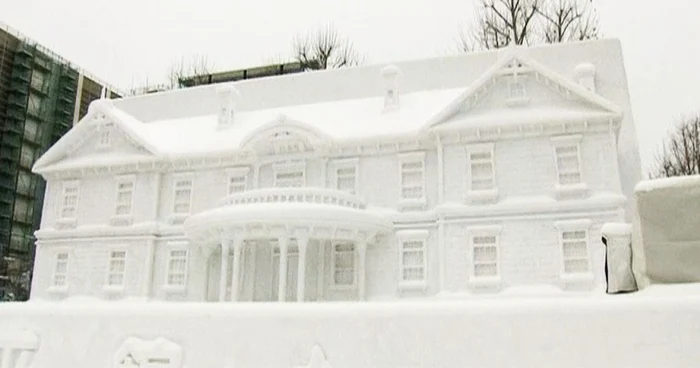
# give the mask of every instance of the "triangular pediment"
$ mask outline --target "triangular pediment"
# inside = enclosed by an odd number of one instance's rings
[[[457,122],[476,124],[497,121],[501,124],[507,124],[507,120],[511,120],[515,123],[522,117],[526,117],[528,122],[537,122],[538,116],[545,120],[559,117],[566,120],[585,119],[602,117],[621,118],[621,109],[609,101],[575,82],[552,71],[524,55],[506,55],[488,70],[445,109],[431,120],[426,127],[443,129]]]
[[[106,154],[147,155],[151,154],[147,149],[136,142],[127,135],[120,126],[109,119],[105,119],[95,125],[91,131],[85,133],[85,140],[67,153],[67,158],[76,158],[94,155]]]
[[[93,157],[97,163],[99,157],[109,157],[114,161],[120,157],[144,157],[155,156],[156,152],[137,131],[137,125],[141,123],[122,113],[116,113],[114,106],[109,100],[98,100],[91,104],[88,114],[75,126],[43,154],[35,164],[33,170],[40,173],[55,166],[69,162],[82,162],[89,165]],[[130,121],[123,121],[130,118]]]

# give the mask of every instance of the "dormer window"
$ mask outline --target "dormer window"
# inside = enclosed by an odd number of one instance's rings
[[[111,133],[109,129],[104,129],[100,131],[99,136],[99,146],[102,147],[109,147],[111,144]]]
[[[510,81],[508,86],[509,94],[509,99],[514,100],[522,100],[526,98],[526,91],[524,82],[520,79],[515,78]]]

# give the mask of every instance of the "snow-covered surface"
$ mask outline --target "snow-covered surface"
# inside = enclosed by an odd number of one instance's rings
[[[329,135],[332,140],[353,140],[374,139],[386,136],[401,136],[410,133],[416,134],[429,118],[435,115],[460,94],[461,89],[448,89],[407,94],[401,96],[402,108],[396,112],[385,114],[381,112],[383,99],[378,97],[275,108],[236,113],[234,126],[230,129],[222,130],[217,129],[217,116],[212,114],[199,117],[168,120],[160,120],[145,124],[140,129],[144,137],[149,140],[161,151],[169,154],[194,153],[208,153],[231,150],[236,147],[258,128],[270,124],[274,124],[282,115],[288,120],[302,122]],[[189,139],[183,140],[183,135]]]
[[[138,367],[182,368],[183,355],[182,348],[177,344],[161,337],[151,341],[149,341],[134,337],[128,337],[115,354],[115,368]]]
[[[452,300],[418,303],[322,303],[318,304],[178,303],[133,303],[126,307],[121,303],[78,304],[36,302],[0,305],[0,325],[7,330],[21,325],[31,326],[42,341],[34,361],[34,366],[110,366],[117,350],[130,336],[145,339],[165,338],[182,347],[185,367],[306,367],[316,346],[320,347],[329,365],[335,368],[364,366],[381,367],[452,367],[465,366],[494,367],[649,367],[695,368],[700,358],[700,351],[695,347],[700,339],[700,287],[696,285],[680,285],[671,287],[652,287],[636,294],[612,296],[580,296],[564,298],[488,298],[459,301]]]
[[[601,229],[601,233],[605,236],[630,236],[632,231],[632,225],[625,223],[605,223]]]
[[[657,179],[641,181],[636,185],[635,190],[637,192],[648,192],[658,190],[671,189],[669,190],[683,188],[700,190],[700,175],[693,175],[689,176],[683,176]]]

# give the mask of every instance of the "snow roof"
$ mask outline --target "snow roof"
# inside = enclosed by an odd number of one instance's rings
[[[523,110],[518,115],[519,121],[540,119],[543,115],[565,121],[588,114],[593,118],[607,114],[630,117],[626,83],[619,43],[615,40],[601,40],[529,48],[513,47],[502,50],[410,61],[395,64],[401,71],[400,106],[397,111],[383,113],[384,95],[381,72],[384,65],[339,69],[246,80],[232,83],[240,93],[235,102],[234,122],[231,127],[222,129],[218,122],[219,100],[216,92],[223,84],[202,86],[114,100],[93,101],[89,114],[37,161],[34,170],[39,172],[65,159],[69,152],[86,140],[90,132],[96,128],[95,117],[103,115],[114,122],[133,142],[155,156],[197,155],[236,150],[268,128],[286,124],[308,132],[328,144],[341,141],[369,141],[398,137],[415,137],[451,115],[462,102],[491,79],[510,61],[517,59],[542,76],[597,108],[591,111],[557,110]],[[589,62],[596,67],[596,93],[591,92],[573,81],[577,66]],[[492,111],[487,116],[473,115],[460,124],[507,124],[514,116],[507,111]],[[61,162],[69,168],[80,162]],[[118,157],[104,157],[109,163]]]
[[[436,114],[461,93],[463,89],[447,89],[412,93],[401,96],[402,109],[388,114],[382,114],[383,98],[374,97],[281,107],[241,112],[236,115],[234,126],[229,129],[219,130],[217,116],[212,114],[195,117],[159,120],[148,124],[142,124],[139,131],[161,151],[173,154],[186,153],[205,153],[230,150],[239,147],[242,142],[259,128],[279,122],[282,116],[284,120],[302,122],[307,126],[325,133],[333,140],[362,140],[377,136],[401,135],[418,132],[429,118]]]

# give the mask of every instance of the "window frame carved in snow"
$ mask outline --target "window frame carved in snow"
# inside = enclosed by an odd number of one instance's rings
[[[426,290],[428,282],[428,255],[427,246],[429,235],[429,230],[401,230],[396,233],[398,245],[399,268],[398,270],[399,290]],[[420,264],[407,266],[405,262],[406,253],[416,253],[420,254],[421,260]],[[409,269],[422,271],[422,277],[418,279],[407,279],[406,274]],[[412,247],[405,246],[411,242]],[[418,247],[413,247],[416,243]]]
[[[176,224],[182,223],[185,219],[185,218],[191,214],[194,195],[195,180],[193,173],[181,173],[173,175],[172,190],[171,194],[172,196],[171,201],[172,205],[171,210],[170,222]],[[186,202],[184,198],[178,200],[178,191],[185,191],[190,190]],[[189,188],[180,186],[177,184],[189,182]],[[186,207],[186,211],[179,211],[177,206],[182,206]]]
[[[590,238],[591,220],[587,219],[575,220],[559,221],[554,224],[557,231],[560,259],[561,270],[560,274],[563,279],[568,280],[592,280],[593,276],[593,268],[591,254],[591,243]],[[575,256],[567,256],[567,245],[571,246],[575,243],[583,243],[584,247],[585,255]],[[567,271],[567,263],[576,262],[585,261],[585,270],[579,271]],[[576,237],[566,236],[566,234],[573,234],[580,233]]]
[[[164,286],[166,290],[177,291],[183,291],[187,289],[190,254],[188,244],[186,241],[179,241],[177,242],[171,242],[167,243],[166,248],[167,253]],[[182,264],[181,269],[174,269],[173,262],[181,262]],[[182,277],[181,282],[173,283],[172,278],[176,276]],[[184,255],[182,254],[175,256],[174,253],[181,253],[184,252]]]
[[[69,249],[64,248],[62,249],[56,249],[53,254],[53,265],[51,277],[51,282],[49,286],[49,292],[66,292],[69,286],[68,273],[69,269],[70,253]],[[63,269],[59,271],[59,266]],[[61,278],[61,282],[56,281]]]
[[[111,221],[113,225],[127,225],[132,223],[135,191],[136,187],[136,179],[134,175],[124,175],[117,178],[115,182],[116,186],[115,191],[116,192],[114,206],[114,213]]]
[[[354,158],[352,159],[333,160],[330,165],[333,178],[333,188],[337,190],[344,191],[353,194],[358,194],[359,190],[359,158]],[[341,180],[345,180],[353,186],[349,189],[343,187]],[[342,170],[352,170],[352,174],[344,173],[340,174]]]
[[[249,178],[250,168],[246,167],[238,167],[232,168],[226,170],[227,175],[226,188],[226,192],[229,196],[234,194],[246,192],[249,188],[248,182]]]
[[[555,189],[559,197],[566,195],[583,195],[587,190],[587,186],[584,179],[581,150],[582,135],[568,135],[566,136],[556,136],[551,138],[552,148],[556,178],[555,181]],[[579,180],[572,182],[562,182],[562,175],[577,175]],[[574,168],[564,168],[562,162],[564,159],[575,160]],[[563,150],[568,150],[568,152],[563,152]]]
[[[66,180],[62,182],[60,202],[59,204],[57,225],[60,227],[75,227],[76,225],[79,207],[80,199],[81,184],[79,180]],[[68,200],[72,198],[72,200]]]
[[[466,201],[471,203],[476,202],[494,202],[498,197],[499,193],[497,183],[497,179],[495,153],[495,143],[483,143],[481,144],[470,144],[465,148],[467,165],[466,169],[467,173],[466,184]],[[490,165],[491,173],[490,180],[492,185],[488,188],[475,188],[474,166],[479,165],[486,165]],[[474,158],[473,155],[484,155],[488,153],[488,158],[482,157]],[[479,178],[479,180],[484,180],[484,178]]]
[[[120,292],[124,290],[126,283],[128,260],[128,252],[126,247],[116,247],[109,250],[107,254],[108,258],[104,288],[107,291],[115,291]],[[112,279],[113,276],[117,277],[121,282],[113,282]],[[119,270],[113,270],[115,265],[121,265]]]
[[[335,290],[342,289],[354,289],[357,285],[357,268],[358,264],[356,244],[350,241],[333,241],[331,244],[331,263],[330,272],[331,288]],[[351,272],[351,281],[348,283],[342,283],[338,282],[337,276],[339,272]],[[339,257],[343,256],[349,257],[352,263],[352,267],[339,267]],[[350,250],[338,250],[338,248],[343,246],[349,246]]]
[[[426,154],[424,151],[400,154],[398,154],[399,195],[398,205],[400,209],[413,208],[423,209],[426,204]],[[420,192],[420,196],[406,196],[406,189],[416,189]],[[406,183],[406,175],[417,175],[419,176],[415,183]],[[417,165],[420,167],[407,167],[407,165]]]
[[[502,227],[499,225],[491,225],[487,226],[471,226],[466,229],[468,241],[470,265],[469,266],[469,283],[472,285],[478,284],[483,285],[490,285],[495,286],[501,283],[501,233]],[[494,248],[494,260],[477,260],[477,248]],[[477,270],[478,266],[487,266],[494,265],[494,273],[490,275],[477,275]],[[493,242],[475,242],[475,239],[485,239],[487,238],[493,238]]]
[[[278,188],[301,187],[305,187],[307,184],[307,166],[305,161],[301,162],[285,162],[273,164],[273,187]],[[301,173],[300,179],[295,177],[293,178],[284,178],[282,181],[278,176],[283,175],[297,174]],[[280,183],[296,183],[298,179],[298,185],[285,185],[281,186]]]

